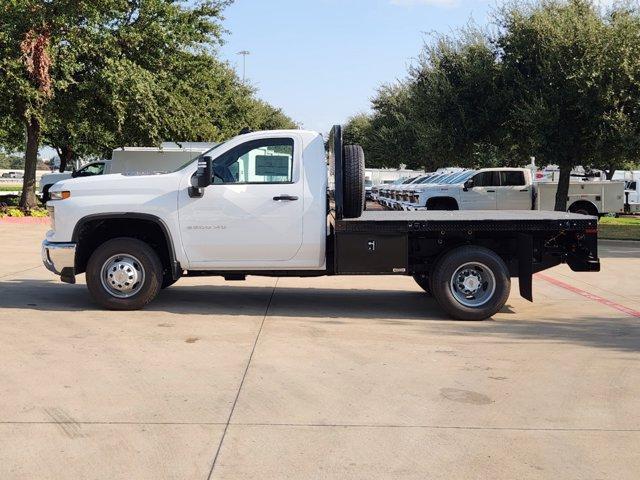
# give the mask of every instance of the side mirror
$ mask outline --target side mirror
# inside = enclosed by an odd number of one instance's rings
[[[208,156],[204,156],[198,162],[198,169],[191,179],[191,186],[189,190],[189,195],[192,197],[202,197],[204,193],[204,188],[212,184],[213,162],[212,157]]]
[[[464,191],[467,191],[474,188],[474,180],[472,179],[468,180],[464,183]]]

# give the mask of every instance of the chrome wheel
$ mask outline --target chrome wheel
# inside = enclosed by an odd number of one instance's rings
[[[451,278],[450,285],[451,291],[456,301],[465,306],[474,308],[482,306],[491,300],[496,290],[496,281],[493,272],[484,264],[473,262],[469,262],[459,267],[454,273]]]
[[[140,261],[132,255],[124,254],[119,254],[111,257],[105,261],[101,269],[101,279],[102,285],[109,294],[118,298],[129,298],[138,293],[144,283],[145,277],[145,271]]]

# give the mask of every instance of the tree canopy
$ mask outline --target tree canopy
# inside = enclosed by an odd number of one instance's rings
[[[164,140],[183,141],[216,141],[237,133],[242,127],[259,128],[292,127],[296,124],[281,111],[257,99],[252,87],[241,82],[231,68],[217,58],[216,49],[223,37],[222,13],[230,0],[54,0],[9,0],[0,10],[0,143],[11,148],[19,148],[26,134],[25,178],[21,206],[35,205],[35,164],[39,147],[43,142],[56,148],[64,162],[78,156],[107,154],[115,147],[126,145],[154,145]]]
[[[375,145],[367,154],[371,165],[384,165],[392,155],[387,149],[412,157],[403,163],[431,170],[444,165],[474,167],[526,164],[533,155],[540,163],[558,164],[562,170],[555,209],[565,209],[571,169],[577,165],[602,168],[612,175],[615,169],[638,160],[640,149],[640,13],[632,4],[617,4],[606,12],[589,0],[541,0],[527,3],[511,2],[497,11],[493,34],[471,27],[448,36],[436,35],[426,42],[417,64],[410,69],[407,79],[400,84],[382,88],[372,103],[372,113],[349,123],[345,132],[362,131],[361,124],[371,125],[361,142]],[[389,103],[389,92],[395,92],[394,101]]]

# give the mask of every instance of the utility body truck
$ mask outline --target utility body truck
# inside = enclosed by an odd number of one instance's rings
[[[401,198],[396,197],[391,208],[407,210],[554,210],[558,184],[554,182],[534,182],[531,170],[526,168],[489,168],[476,171],[470,170],[441,178],[434,178],[408,185],[403,189]],[[624,181],[588,180],[586,181],[574,181],[570,183],[567,202],[567,210],[572,213],[595,216],[611,213],[622,213],[624,209]]]
[[[128,310],[141,308],[182,276],[221,276],[228,280],[243,280],[249,275],[280,277],[309,277],[333,275],[408,275],[433,296],[447,313],[456,319],[479,320],[492,316],[504,306],[510,292],[510,277],[519,277],[520,294],[532,301],[532,274],[565,262],[575,271],[598,271],[600,266],[597,254],[597,218],[567,213],[526,211],[420,212],[364,211],[364,154],[361,147],[342,144],[341,127],[335,126],[329,140],[329,163],[321,134],[300,130],[255,132],[237,136],[173,172],[160,175],[127,176],[116,174],[60,181],[53,186],[48,204],[53,225],[42,245],[43,263],[65,282],[74,283],[77,275],[85,272],[88,290],[96,303],[107,309]]]
[[[113,150],[111,159],[90,162],[75,171],[57,172],[42,175],[40,179],[40,192],[44,203],[49,200],[49,191],[56,182],[72,178],[80,178],[119,173],[128,175],[145,173],[151,174],[171,171],[189,160],[193,160],[198,156],[216,144],[205,146],[198,144],[186,148],[178,146],[178,144],[167,144],[172,146],[164,146],[160,148],[150,147],[126,147]]]

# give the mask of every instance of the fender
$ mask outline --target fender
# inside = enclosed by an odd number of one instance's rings
[[[159,226],[165,238],[169,255],[169,259],[172,273],[174,279],[178,279],[182,274],[183,270],[176,258],[174,244],[166,224],[161,218],[154,215],[141,213],[129,212],[122,212],[120,213],[106,213],[94,214],[83,217],[77,222],[74,228],[72,236],[72,242],[78,243],[79,239],[79,234],[83,226],[87,223],[98,220],[123,219],[138,219],[152,222]]]
[[[574,201],[567,206],[567,211],[570,211],[573,206],[579,203],[583,202],[583,203],[591,205],[597,213],[598,215],[600,214],[600,210],[596,204],[594,202],[587,198],[579,198]]]

